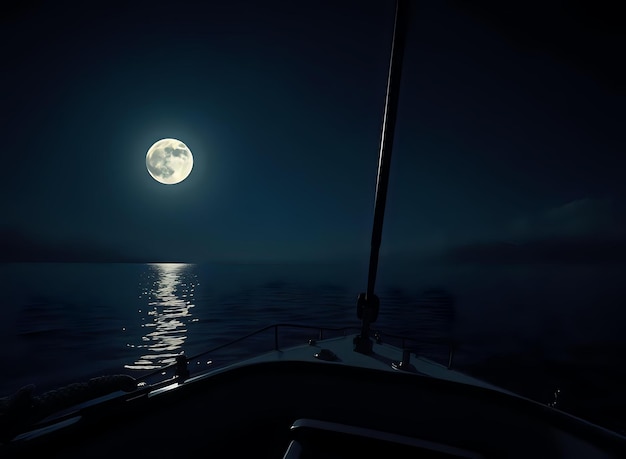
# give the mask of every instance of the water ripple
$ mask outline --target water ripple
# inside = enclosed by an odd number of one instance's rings
[[[147,307],[147,311],[139,310],[140,320],[149,322],[141,324],[141,328],[147,329],[141,337],[142,344],[128,345],[132,348],[140,348],[149,353],[140,356],[132,363],[126,364],[125,368],[135,370],[151,370],[174,362],[177,355],[181,353],[188,335],[188,324],[195,323],[191,310],[194,306],[194,293],[197,282],[196,275],[193,270],[193,265],[178,263],[164,263],[162,264],[151,264],[142,280],[140,300],[144,301]]]

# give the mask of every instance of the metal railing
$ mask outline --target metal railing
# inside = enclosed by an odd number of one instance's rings
[[[396,339],[400,344],[397,346],[403,351],[409,351],[416,354],[420,353],[421,349],[420,347],[424,345],[444,345],[448,346],[448,355],[447,368],[451,369],[455,352],[460,344],[454,340],[442,338],[438,339],[432,337],[428,339],[420,338],[412,338],[400,335],[385,333],[378,331],[374,331],[373,336],[378,343],[382,342],[382,337]],[[407,342],[418,343],[418,346],[407,346]]]
[[[350,332],[357,334],[360,328],[355,326],[334,328],[310,325],[287,323],[278,323],[269,325],[190,357],[185,356],[183,352],[177,361],[147,373],[135,379],[137,383],[136,389],[123,395],[121,399],[116,396],[114,398],[118,400],[130,401],[144,396],[155,390],[186,379],[189,375],[187,368],[188,363],[206,356],[236,345],[268,331],[273,329],[273,351],[281,351],[281,329],[315,330],[317,339],[322,340],[332,333],[338,337],[345,336]],[[403,353],[403,360],[408,357],[406,353],[416,353],[420,351],[419,345],[428,344],[449,344],[450,350],[448,368],[451,367],[455,345],[446,340],[412,338],[399,335],[389,334],[374,330],[371,336],[378,344],[382,343],[383,338],[397,341]],[[47,418],[36,422],[30,427],[36,429],[47,425],[51,425],[71,418],[75,416],[81,405],[72,404]],[[161,376],[151,384],[147,381],[158,375]],[[407,343],[420,343],[416,347]],[[174,370],[168,378],[167,374],[169,370]],[[290,333],[292,343],[295,337]],[[181,365],[183,374],[181,378]],[[91,401],[86,404],[95,403]]]
[[[208,356],[224,349],[231,348],[237,344],[251,339],[273,329],[273,351],[281,351],[280,334],[280,329],[288,329],[315,330],[318,341],[323,339],[331,332],[345,337],[348,332],[358,332],[361,328],[355,326],[338,328],[289,323],[278,323],[266,326],[190,357],[185,356],[177,362],[169,364],[143,375],[137,379],[145,385],[147,380],[158,375],[164,376],[168,371],[173,369],[177,372],[174,376],[181,371],[181,362],[185,365],[193,361],[198,361],[204,357]],[[451,368],[455,351],[458,346],[457,343],[444,339],[434,339],[412,338],[383,332],[379,330],[373,330],[371,337],[379,344],[389,339],[397,342],[396,346],[402,350],[417,354],[421,352],[421,348],[425,345],[445,345],[449,347],[447,367]],[[158,386],[172,381],[170,378],[156,382]]]

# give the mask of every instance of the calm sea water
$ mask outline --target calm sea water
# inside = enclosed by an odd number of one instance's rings
[[[285,322],[330,327],[360,326],[355,309],[356,295],[365,288],[366,270],[363,264],[321,265],[73,264],[0,264],[2,295],[2,321],[0,327],[0,396],[9,394],[26,384],[35,384],[39,392],[104,374],[125,373],[135,377],[172,362],[183,351],[190,357],[273,323]],[[387,266],[382,263],[376,289],[381,299],[381,313],[374,327],[388,333],[417,338],[449,338],[460,342],[453,366],[548,404],[556,401],[558,407],[622,432],[626,421],[626,397],[622,394],[626,376],[623,365],[626,348],[624,333],[626,294],[621,291],[622,269],[589,267],[502,268],[399,265]],[[265,334],[210,357],[220,362],[271,349],[274,334]],[[454,309],[442,314],[441,308],[424,300],[424,291],[432,287],[442,288],[455,298]],[[296,331],[281,337],[282,344],[303,343],[316,332]],[[424,346],[424,351],[434,358],[446,359],[448,347]]]

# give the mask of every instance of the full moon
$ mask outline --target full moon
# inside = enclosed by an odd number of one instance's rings
[[[170,185],[180,183],[188,177],[193,167],[193,157],[191,151],[182,141],[171,138],[165,138],[154,143],[149,149],[146,156],[146,167],[151,176],[157,181],[161,183]]]

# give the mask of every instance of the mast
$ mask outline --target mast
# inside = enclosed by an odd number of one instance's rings
[[[372,352],[372,343],[369,337],[370,325],[377,319],[379,308],[379,299],[374,293],[382,234],[390,167],[400,88],[400,84],[408,17],[408,0],[397,0],[390,62],[380,147],[372,235],[367,288],[366,292],[359,295],[357,303],[357,317],[362,320],[361,334],[355,338],[355,351],[368,354]]]

